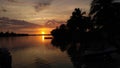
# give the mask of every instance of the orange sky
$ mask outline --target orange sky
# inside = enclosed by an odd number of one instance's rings
[[[51,28],[46,27],[42,28],[36,28],[30,29],[32,28],[24,29],[23,29],[19,31],[14,31],[17,33],[22,33],[35,34],[42,34],[44,31],[44,34],[50,34],[50,32],[55,28]]]
[[[46,34],[50,34],[51,30],[55,29],[53,28],[39,28],[41,29],[37,29],[39,30],[35,33],[40,34],[44,34],[42,33]]]
[[[11,31],[21,33],[41,33],[43,31],[46,33],[50,33],[50,31],[58,25],[65,22],[69,19],[71,15],[73,10],[76,8],[80,8],[84,11],[87,11],[88,12],[90,5],[91,0],[0,0],[0,18],[3,17],[9,18],[10,20],[9,20],[1,19],[3,20],[2,22],[7,22],[7,24],[2,23],[1,25],[0,23],[0,31]],[[30,29],[30,24],[25,24],[25,27],[23,22],[23,24],[19,24],[19,22],[17,21],[18,22],[16,25],[16,22],[10,24],[10,22],[14,22],[12,21],[11,20],[11,19],[18,20],[23,20],[34,24],[43,25],[47,27],[51,27],[49,28],[44,28],[40,27],[35,28],[35,26],[31,26],[31,27]],[[27,25],[27,29],[26,27]],[[1,23],[1,20],[0,22]]]
[[[39,24],[43,24],[49,20],[65,21],[70,17],[72,12],[74,9],[75,8],[82,8],[82,10],[88,11],[89,9],[90,1],[92,0],[0,0],[0,17],[7,17],[12,19],[23,20],[34,23]]]

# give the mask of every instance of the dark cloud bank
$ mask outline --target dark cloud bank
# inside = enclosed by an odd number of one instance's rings
[[[18,29],[31,28],[38,28],[42,26],[39,25],[31,23],[21,20],[10,19],[6,17],[0,17],[0,29],[5,30],[14,29],[14,30]]]
[[[40,25],[28,22],[22,20],[18,20],[12,19],[5,17],[0,17],[0,31],[5,31],[3,32],[7,31],[11,31],[15,32],[13,31],[18,32],[24,30],[28,32],[31,31],[29,32],[34,31],[35,31],[35,29],[46,27],[47,28],[53,28],[60,25],[60,24],[65,23],[64,21],[50,20],[47,21],[44,25]]]

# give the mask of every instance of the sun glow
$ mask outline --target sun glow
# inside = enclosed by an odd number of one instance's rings
[[[42,31],[41,33],[44,35],[46,33]]]
[[[41,35],[41,41],[44,42],[45,42],[45,40],[46,34],[50,34],[50,33],[53,28],[41,28],[38,30],[40,35]]]
[[[55,28],[39,28],[38,30],[38,34],[50,34],[50,32]]]

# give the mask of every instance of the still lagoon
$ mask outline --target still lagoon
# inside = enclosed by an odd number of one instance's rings
[[[6,48],[10,51],[12,58],[12,68],[74,68],[69,56],[68,56],[66,52],[61,52],[61,50],[59,48],[55,47],[51,44],[51,39],[45,39],[44,36],[26,36],[22,37],[4,37],[0,38],[0,48]]]

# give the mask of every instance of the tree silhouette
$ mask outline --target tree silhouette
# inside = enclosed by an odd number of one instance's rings
[[[63,24],[59,27],[55,29],[51,32],[54,37],[64,37],[66,36],[71,38],[72,39],[80,40],[84,39],[86,39],[84,40],[89,39],[89,40],[93,38],[94,40],[97,39],[103,39],[109,41],[113,41],[114,38],[114,43],[117,39],[115,38],[118,37],[120,33],[120,31],[117,30],[120,29],[120,3],[115,2],[112,0],[93,0],[91,4],[90,13],[89,11],[89,16],[84,16],[85,12],[82,12],[82,10],[78,8],[75,8],[75,9],[72,14],[72,15],[69,20],[68,20],[66,25],[64,24],[63,26]]]
[[[112,0],[93,0],[91,4],[91,7],[89,15],[90,15],[92,19],[91,18],[92,23],[94,23],[96,25],[99,32],[99,34],[101,34],[103,38],[108,40],[109,42],[110,43],[114,45],[115,47],[116,45],[116,49],[117,47],[119,51],[120,47],[119,43],[116,42],[118,42],[120,37],[119,38],[120,32],[118,29],[120,29],[120,4],[119,2],[115,2]]]
[[[66,23],[68,24],[62,24],[58,27],[55,29],[51,31],[51,35],[52,34],[54,38],[60,38],[58,39],[62,38],[66,39],[70,39],[74,41],[78,41],[86,36],[82,36],[86,34],[85,33],[90,31],[91,27],[90,21],[90,17],[85,16],[83,15],[87,13],[85,12],[81,12],[83,11],[78,8],[75,8],[75,9],[72,14],[72,15],[68,21]]]
[[[89,15],[90,15],[92,19],[91,19],[93,23],[95,23],[98,27],[99,25],[98,29],[99,28],[102,26],[104,26],[104,30],[108,32],[114,32],[117,28],[118,30],[118,24],[120,21],[120,3],[116,3],[112,1],[114,0],[93,0],[91,4],[90,12]]]
[[[78,9],[80,8],[75,8],[74,12],[73,12],[71,17],[67,22],[67,27],[72,31],[76,31],[74,30],[78,29],[82,32],[83,31],[85,31],[85,25],[86,23],[84,21],[84,16],[82,16],[86,13],[81,11],[83,10]]]
[[[93,0],[91,4],[90,13],[89,14],[92,18],[92,22],[96,23],[96,25],[100,25],[99,26],[108,24],[109,23],[113,23],[113,21],[111,22],[112,19],[111,19],[113,15],[110,15],[114,12],[113,9],[113,5],[112,7],[113,0]]]
[[[82,12],[79,8],[75,8],[75,9],[72,14],[72,15],[69,20],[68,20],[66,25],[63,25],[63,24],[58,28],[52,31],[56,36],[56,38],[53,39],[52,43],[55,44],[56,47],[58,47],[63,51],[67,50],[68,55],[70,56],[71,60],[76,68],[83,68],[82,66],[86,65],[88,67],[83,67],[86,68],[105,68],[107,67],[112,68],[115,66],[117,68],[120,66],[116,66],[116,62],[113,61],[114,56],[110,54],[117,53],[115,54],[120,54],[120,34],[120,3],[116,2],[115,2],[112,0],[93,0],[91,4],[90,13],[89,11],[89,16],[86,16],[82,15],[86,12]],[[70,35],[68,36],[70,40],[66,40],[66,38],[67,35]],[[64,38],[62,39],[60,39],[57,37],[62,37]],[[63,39],[65,38],[65,40],[63,40]],[[88,53],[91,52],[90,54]]]

